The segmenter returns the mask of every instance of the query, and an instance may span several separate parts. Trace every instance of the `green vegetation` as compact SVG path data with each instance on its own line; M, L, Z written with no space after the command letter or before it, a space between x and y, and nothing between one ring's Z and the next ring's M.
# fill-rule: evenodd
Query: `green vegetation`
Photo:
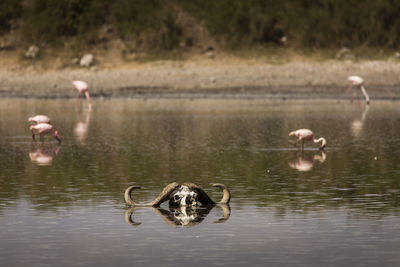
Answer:
M97 30L104 22L106 7L102 1L80 0L59 0L55 1L49 0L34 0L32 6L24 11L24 24L22 29L24 37L30 41L62 41L63 37L73 36L77 36L89 43L96 41Z
M114 2L112 9L111 16L112 23L117 26L119 36L123 39L133 40L135 48L142 48L166 50L171 50L178 46L183 30L176 22L176 16L170 8L170 5L165 5L165 1L155 0L139 0L135 1L125 0L118 0Z
M400 41L398 33L400 29L400 20L397 15L400 10L400 2L387 0L367 0L363 1L353 0L284 0L280 1L266 0L221 0L217 1L209 0L194 0L190 1L180 0L183 6L206 24L207 28L215 35L235 44L240 44L244 41L249 41L254 44L281 43L281 37L286 36L292 44L302 47L339 47L344 45L351 46L383 46L394 47L399 45Z
M253 44L280 43L280 39L284 36L284 30L280 24L284 16L284 7L280 1L268 0L221 0L217 1L209 0L194 0L190 1L181 0L179 1L188 12L192 14L206 25L207 29L220 41L226 44L230 44L234 46L239 46L243 44Z
M3 0L1 1L0 2L0 33L1 33L7 30L10 30L11 26L11 21L16 18L20 17L22 12L21 1L22 0Z
M379 47L395 49L400 45L400 16L400 2L392 0L286 0L279 1L269 0L119 0L112 1L102 0L33 0L29 1L13 0L1 0L0 5L0 34L5 34L11 27L12 22L19 18L23 40L30 42L64 43L66 39L72 37L88 45L103 41L99 35L102 26L111 25L115 30L116 36L128 43L131 50L173 50L179 48L191 34L191 26L185 24L185 20L180 20L182 13L195 19L198 25L203 26L221 46L227 48L242 48L256 46L286 45L296 48L335 48L344 46L353 47Z

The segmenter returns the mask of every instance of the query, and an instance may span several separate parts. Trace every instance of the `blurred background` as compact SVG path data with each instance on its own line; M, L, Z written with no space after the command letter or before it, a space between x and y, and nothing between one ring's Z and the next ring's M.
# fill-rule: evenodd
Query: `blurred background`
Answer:
M0 5L0 50L20 50L26 51L29 46L35 45L45 57L44 51L56 48L59 54L64 53L70 57L80 57L82 49L112 50L117 51L114 56L127 61L140 58L165 57L179 58L187 53L208 53L211 57L213 50L218 49L233 53L238 50L247 55L253 53L260 54L282 52L280 49L308 52L324 51L321 57L330 58L352 57L356 56L369 58L391 56L395 57L400 40L400 20L398 16L400 9L400 2L388 0L368 0L364 1L350 0L284 0L280 1L266 0L187 0L117 0L113 1L101 0L94 1L90 0L1 0Z
M387 0L0 0L0 161L4 166L0 171L0 259L5 266L119 266L132 263L136 266L215 266L400 266L400 179L400 140L399 135L400 63L400 1ZM216 182L228 185L232 194L230 207L209 209L170 209L166 203L159 209L132 209L124 203L124 190L133 183L144 187L133 195L140 202L151 202L166 185L175 181L197 183L216 200L222 195L209 185ZM34 127L57 127L62 139L61 145L51 136L33 142L28 118L41 114L51 118L51 125L39 124ZM317 144L307 143L304 151L295 146L287 133L302 128L312 129L316 137L327 138L326 151L319 151ZM369 95L366 102L354 97L367 90ZM89 102L77 98L84 92ZM81 81L75 90L72 81ZM355 88L346 88L352 80Z

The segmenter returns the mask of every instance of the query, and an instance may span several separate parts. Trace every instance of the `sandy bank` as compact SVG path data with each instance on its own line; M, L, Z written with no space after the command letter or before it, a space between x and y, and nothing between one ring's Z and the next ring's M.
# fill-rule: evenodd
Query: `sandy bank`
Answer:
M90 69L80 69L42 70L32 66L25 68L5 66L0 66L0 97L24 97L41 98L74 97L76 93L70 82L77 79L87 81L91 87L91 94L96 97L221 97L308 98L347 98L346 83L346 77L350 75L359 75L365 78L367 90L372 99L396 99L400 97L400 63L383 61L348 62L335 60L322 62L293 62L282 64L269 64L253 60L210 60L192 61L162 61L124 66L115 68L104 68L100 66Z

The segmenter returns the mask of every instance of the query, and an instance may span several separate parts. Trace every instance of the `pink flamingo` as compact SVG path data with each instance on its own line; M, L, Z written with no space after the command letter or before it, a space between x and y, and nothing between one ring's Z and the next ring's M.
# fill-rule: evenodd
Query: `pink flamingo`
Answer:
M33 124L44 123L50 123L50 118L48 116L44 115L37 115L33 117L29 117L28 121L31 122L35 123Z
M61 139L58 131L53 125L46 123L40 123L38 124L32 125L31 124L30 129L32 133L32 139L36 141L35 136L35 134L39 134L40 135L40 139L43 143L44 139L44 135L49 134L53 136L59 143L61 143Z
M299 129L289 133L289 136L295 136L297 139L293 146L297 146L297 142L302 141L302 149L304 149L304 141L313 141L314 143L318 143L322 141L320 148L322 151L326 146L326 142L325 138L322 137L318 139L315 139L312 131L308 129Z
M78 103L79 96L83 93L84 93L89 104L89 108L91 111L92 103L90 97L88 84L86 82L82 81L73 81L72 83L78 91L78 93L76 99Z
M350 83L348 87L348 92L350 96L351 100L352 103L353 101L353 96L351 90L352 87L356 87L360 89L365 97L367 105L368 104L370 103L370 99L364 87L364 81L361 77L357 76L350 76L347 78ZM360 99L360 95L358 90L357 92L357 96L359 100Z

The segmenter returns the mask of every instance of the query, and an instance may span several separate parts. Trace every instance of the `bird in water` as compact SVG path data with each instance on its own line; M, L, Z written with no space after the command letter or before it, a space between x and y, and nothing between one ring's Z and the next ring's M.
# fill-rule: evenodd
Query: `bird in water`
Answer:
M72 83L78 91L78 93L76 99L78 103L79 97L81 94L85 94L87 100L89 104L89 109L90 111L92 107L92 103L90 97L89 91L89 87L87 83L83 81L73 81Z
M50 118L48 116L44 115L35 115L37 116L30 117L29 116L28 121L33 123L35 124L42 123L46 123L50 124Z
M312 141L315 143L323 142L322 143L319 149L323 150L326 146L326 142L325 138L321 137L319 139L315 139L312 131L308 129L299 129L289 133L289 136L295 136L297 140L296 141L294 144L295 147L299 141L302 141L302 149L304 149L304 141Z
M368 104L370 103L370 99L365 89L364 84L364 79L358 76L350 76L347 78L350 84L349 84L348 88L348 92L350 96L351 100L352 103L353 101L353 95L351 89L353 87L359 88L365 97L367 105ZM360 99L360 95L358 89L357 91L357 95L358 99Z
M29 126L32 133L32 139L36 141L35 136L35 134L39 134L40 136L40 141L44 142L44 135L48 134L53 136L59 143L61 143L61 139L58 131L54 126L48 123L39 123L37 124Z

